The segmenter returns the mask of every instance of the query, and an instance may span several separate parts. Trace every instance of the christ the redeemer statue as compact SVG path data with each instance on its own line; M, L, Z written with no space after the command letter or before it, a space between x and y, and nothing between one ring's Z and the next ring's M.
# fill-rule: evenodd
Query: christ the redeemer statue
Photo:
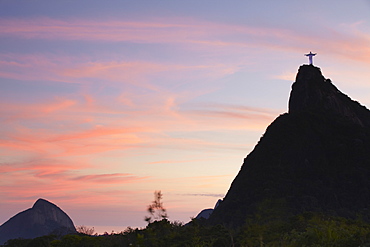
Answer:
M309 57L309 64L312 65L313 65L313 56L314 56L318 53L312 53L311 50L309 54L306 54L304 55Z

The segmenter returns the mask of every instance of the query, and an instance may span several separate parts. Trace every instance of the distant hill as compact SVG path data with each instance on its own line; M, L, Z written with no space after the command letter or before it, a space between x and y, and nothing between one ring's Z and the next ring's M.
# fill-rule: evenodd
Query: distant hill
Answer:
M214 209L218 207L218 206L222 201L220 198L215 205L215 207L213 208L204 209L199 213L198 214L195 218L196 219L202 219L200 218L208 219L214 210Z
M240 171L232 183L230 188L222 203L215 209L208 220L211 225L221 223L226 226L237 227L245 224L248 218L257 216L263 218L275 217L285 218L309 211L348 218L362 217L365 221L370 221L370 111L338 90L329 79L324 78L319 68L312 65L304 65L299 68L296 80L292 86L289 102L289 112L281 115L270 124L265 133L253 150L245 159Z
M54 204L43 199L38 199L33 206L33 207L17 214L0 226L0 244L4 244L8 240L17 238L32 239L41 236L51 234L63 235L77 232L72 221L68 215Z

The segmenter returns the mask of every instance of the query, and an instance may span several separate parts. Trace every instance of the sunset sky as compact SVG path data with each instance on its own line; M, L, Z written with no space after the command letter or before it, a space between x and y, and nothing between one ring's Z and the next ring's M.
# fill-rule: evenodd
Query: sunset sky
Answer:
M19 212L31 207L38 198L44 198L58 205L70 216L76 225L94 226L97 231L122 231L128 226L145 227L146 206L150 204L155 190L161 190L164 196L163 201L171 221L187 222L202 209L213 207L219 198L223 198L247 155L254 147L270 123L280 114L286 112L290 90L299 66L309 62L304 55L310 51L318 53L313 62L342 92L370 108L370 1L266 0L257 1L235 0L104 0L53 1L47 0L0 0L0 225Z

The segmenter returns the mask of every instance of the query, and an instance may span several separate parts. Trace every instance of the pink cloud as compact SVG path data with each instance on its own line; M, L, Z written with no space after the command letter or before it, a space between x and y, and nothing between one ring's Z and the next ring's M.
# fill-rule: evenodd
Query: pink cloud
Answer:
M36 197L66 197L79 195L84 198L90 197L92 198L94 193L111 189L111 185L122 185L130 183L142 182L149 177L138 176L130 173L92 174L89 171L90 165L83 163L73 162L69 162L53 159L45 159L40 158L16 163L0 164L0 178L2 182L0 185L0 189L3 200L7 200L7 198L19 198L17 199Z
M196 73L198 71L206 71L208 77L212 75L216 77L234 73L238 68L234 65L230 64L230 65L218 63L219 64L202 64L198 65L172 64L174 63L169 64L153 63L142 61L137 61L119 62L116 61L112 62L89 62L85 64L78 65L74 68L70 69L65 69L61 74L68 77L83 78L98 78L113 81L136 82L141 81L139 75L148 75L163 72L171 72L192 71L192 73Z
M77 40L92 41L118 42L149 43L170 43L200 46L204 49L210 46L228 47L228 52L242 52L241 48L253 47L257 46L280 50L281 49L295 51L305 49L309 47L321 47L334 56L338 55L367 63L370 51L368 46L369 36L357 29L353 30L337 31L332 28L323 28L317 33L299 30L292 30L279 28L250 26L216 23L184 18L147 20L140 22L134 22L114 20L103 21L77 20L65 21L41 18L25 20L13 19L2 19L3 27L0 31L0 35L22 37L20 38ZM23 64L13 64L14 66L19 65Z
M67 99L62 99L58 98L53 101L49 101L45 103L28 104L12 103L3 103L8 106L0 110L4 127L0 133L2 132L0 145L1 149L14 150L31 154L58 156L79 155L93 154L113 150L121 150L139 145L144 142L137 134L151 130L150 126L135 127L135 121L118 125L114 122L117 115L124 115L124 112L105 107L97 103L90 97L89 101L85 102ZM113 118L101 117L101 115L106 117L108 113Z
M2 117L9 121L15 120L24 119L40 118L47 115L51 115L58 112L62 112L72 108L78 103L75 100L59 98L55 98L53 101L45 102L40 104L36 103L29 104L25 103L21 104L22 103L0 102L0 104L8 106L0 110L1 114L2 112Z
M0 31L0 35L10 35L25 38L58 39L113 42L118 41L153 43L151 42L180 44L182 48L193 52L197 51L226 54L233 57L237 54L237 60L230 62L220 62L210 59L197 62L177 63L124 60L96 61L92 62L92 58L45 54L22 55L16 54L0 54L0 76L20 80L38 80L55 82L86 83L98 80L105 84L124 85L130 85L154 91L160 93L167 89L167 85L155 82L153 78L158 77L173 84L180 78L184 81L194 80L205 81L223 77L237 72L244 66L251 63L251 57L255 47L262 47L269 51L288 51L301 52L308 47L316 47L334 58L351 59L366 64L370 63L369 35L356 30L337 31L332 28L326 28L324 32L314 32L267 27L258 27L216 23L178 18L174 20L160 19L153 21L134 22L116 21L105 21L101 22L85 20L64 21L49 19L37 19L25 20L3 19L5 28ZM126 105L134 102L126 99Z
M221 148L226 144L205 141L190 138L186 140L173 138L166 135L167 132L176 131L188 132L197 131L227 130L234 129L242 130L251 129L264 129L280 112L271 111L266 109L252 108L242 106L216 105L197 106L195 110L181 110L177 95L165 94L156 98L152 97L147 100L141 99L139 105L136 104L126 111L102 106L94 99L90 97L88 101L84 102L66 99L57 99L46 104L28 104L24 108L22 104L9 104L5 111L1 115L13 114L6 118L6 125L13 130L3 132L0 145L3 149L23 151L27 153L57 157L73 155L89 155L97 153L141 147L162 147L206 147ZM41 123L47 120L47 126L43 128L28 127L28 124ZM104 119L98 116L103 113ZM138 109L133 112L132 107ZM85 119L92 119L86 123ZM94 122L101 122L101 124L94 124ZM131 102L138 101L132 98Z
M31 39L55 39L78 40L84 40L89 41L93 40L114 41L128 41L133 42L156 43L183 42L194 36L203 36L207 35L207 25L187 19L168 20L164 19L156 21L133 22L127 21L106 21L74 20L64 21L45 18L38 18L36 19L23 20L17 19L2 19L1 21L4 27L0 32L0 35L16 36Z
M247 130L245 129L254 130L261 130L265 129L268 124L272 121L280 114L285 111L273 110L255 107L240 106L236 105L218 104L208 104L206 105L200 105L194 110L188 111L189 117L197 127L201 130L203 126L208 126L208 130L219 130L225 128L232 130L238 129L239 130ZM217 119L217 121L212 121L212 119Z
M60 68L60 66L65 66L72 63L69 57L64 57L51 55L49 56L37 54L30 55L18 54L0 54L0 77L2 77L20 80L29 80L58 81L63 81L64 78L57 76L57 72Z
M76 170L85 168L89 167L87 164L81 163L70 164L53 159L46 159L41 157L39 158L35 158L21 162L15 163L16 162L10 163L2 163L0 168L0 172L3 173L22 172L26 171L28 172L33 171L30 173L35 174L43 175L63 172L69 170Z
M67 82L68 83L77 83L82 85L89 84L100 81L102 85L112 86L122 88L129 86L136 88L143 88L154 92L161 93L174 84L182 81L207 80L218 78L234 73L239 70L237 63L222 63L210 61L205 63L193 62L189 64L178 64L171 62L156 62L124 60L108 61L97 61L91 62L92 58L84 57L57 56L48 54L41 55L41 54L26 55L14 54L0 54L0 77L26 81L43 81L49 83ZM152 78L161 78L161 83ZM178 78L182 79L178 82Z
M137 146L144 141L135 134L139 131L136 129L131 129L122 127L121 129L97 128L78 132L74 130L67 134L59 134L55 133L51 130L39 132L34 130L24 131L22 130L12 134L5 140L0 145L5 148L20 150L58 157L73 155L84 155L105 152L113 150L121 150Z

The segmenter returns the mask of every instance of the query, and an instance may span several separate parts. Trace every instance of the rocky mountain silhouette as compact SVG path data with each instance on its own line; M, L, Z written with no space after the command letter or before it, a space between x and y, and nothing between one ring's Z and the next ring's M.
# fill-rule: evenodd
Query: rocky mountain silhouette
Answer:
M213 212L207 221L211 224L221 224L232 227L238 227L244 225L250 217L260 217L266 220L270 217L288 218L292 216L307 212L323 213L327 215L349 218L361 217L366 221L370 221L370 111L338 90L332 83L330 79L325 79L319 68L312 65L302 65L299 69L296 79L292 86L289 102L289 111L276 118L268 127L253 151L246 157L240 170L233 182L223 201Z
M76 232L75 226L69 216L56 205L44 199L38 199L33 206L33 207L26 210L15 215L2 225L0 227L0 244L4 243L8 240L18 238L30 239L50 234L64 235Z
M214 210L214 209L218 207L218 206L222 201L220 198L215 205L215 207L214 208L210 208L204 209L199 213L197 215L195 218L196 219L202 219L200 218L208 219Z

